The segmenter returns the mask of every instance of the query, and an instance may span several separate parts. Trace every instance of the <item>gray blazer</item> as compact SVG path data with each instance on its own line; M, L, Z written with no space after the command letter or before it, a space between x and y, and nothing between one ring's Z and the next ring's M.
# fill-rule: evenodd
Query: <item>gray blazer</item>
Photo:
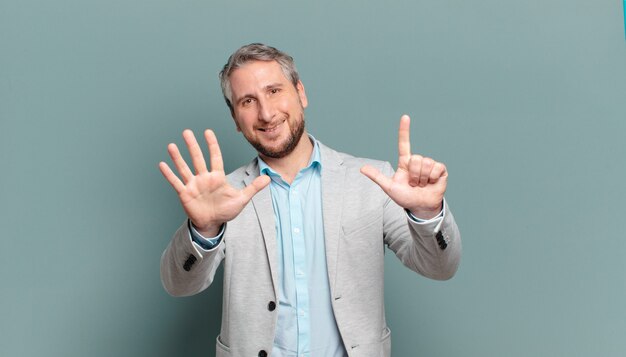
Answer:
M384 246L387 245L408 268L432 279L444 280L452 277L457 269L461 254L460 234L453 217L444 201L444 219L438 224L416 224L408 219L405 211L391 200L379 187L358 171L365 164L373 165L390 177L394 173L390 163L353 157L320 145L322 168L322 188L325 246L333 310L343 342L350 357L386 357L391 355L390 331L386 323L384 309ZM177 231L161 257L161 279L166 290L173 296L187 296L201 292L211 284L219 264L224 260L223 301L221 332L217 339L217 356L268 356L272 350L278 310L268 308L269 303L278 301L276 230L270 190L267 186L256 195L237 217L228 223L221 244L209 251L202 250L192 243L186 222ZM240 188L249 185L259 174L257 159L228 175L229 183Z

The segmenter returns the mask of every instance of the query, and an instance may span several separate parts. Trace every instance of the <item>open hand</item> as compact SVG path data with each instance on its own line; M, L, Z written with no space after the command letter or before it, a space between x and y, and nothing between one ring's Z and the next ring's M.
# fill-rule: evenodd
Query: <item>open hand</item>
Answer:
M361 167L361 172L381 187L384 192L394 201L403 208L410 210L412 214L421 219L429 219L435 217L442 209L443 196L446 189L448 174L445 165L430 158L411 154L410 137L410 119L408 115L403 115L400 120L398 140L398 148L399 154L397 170L391 178L387 177L374 167L368 165Z
M183 132L183 137L188 148L195 171L195 175L191 170L181 155L176 145L171 142L168 146L168 152L180 176L180 180L165 162L159 162L160 171L177 193L183 208L192 223L203 236L214 236L218 233L220 226L236 217L255 194L268 185L270 181L269 177L265 175L259 176L248 186L241 190L234 188L227 182L223 166L221 151L215 135L212 130L206 130L204 134L208 147L210 158L211 171L208 171L202 152L192 131L188 129Z

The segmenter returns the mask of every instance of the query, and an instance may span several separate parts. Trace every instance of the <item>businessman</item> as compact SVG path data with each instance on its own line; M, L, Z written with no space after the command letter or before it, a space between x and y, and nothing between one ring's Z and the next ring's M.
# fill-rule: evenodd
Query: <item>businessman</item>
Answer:
M332 150L306 132L304 112L308 102L304 86L289 55L272 47L261 44L251 44L240 48L230 56L220 75L223 94L237 129L259 153L250 163L225 176L218 139L210 129L204 133L209 155L208 166L198 142L190 130L182 132L193 166L186 163L175 143L167 147L177 174L164 161L159 164L161 172L177 193L188 218L176 232L161 258L161 277L165 289L174 296L188 296L202 291L212 283L217 267L224 261L222 328L216 342L216 356L328 357L391 356L390 332L385 319L383 293L384 246L390 248L405 266L429 278L443 280L451 278L457 270L461 253L460 234L444 197L448 175L444 164L411 152L409 135L410 117L401 116L398 134L398 163L395 171L389 163L356 157Z

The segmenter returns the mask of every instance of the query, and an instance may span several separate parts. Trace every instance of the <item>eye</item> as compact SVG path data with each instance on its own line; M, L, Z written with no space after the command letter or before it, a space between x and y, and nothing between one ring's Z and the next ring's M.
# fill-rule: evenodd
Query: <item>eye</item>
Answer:
M251 98L247 98L243 100L242 100L241 104L243 105L241 106L246 106L250 105L253 101L253 99Z
M275 94L281 91L280 90L279 88L272 88L271 90L270 88L270 92L271 94Z

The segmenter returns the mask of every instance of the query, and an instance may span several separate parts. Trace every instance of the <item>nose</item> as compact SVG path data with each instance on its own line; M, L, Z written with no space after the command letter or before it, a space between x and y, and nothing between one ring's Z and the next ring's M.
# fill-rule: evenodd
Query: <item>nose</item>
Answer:
M270 102L264 99L259 99L258 102L259 116L259 120L267 123L271 122L275 114L275 111L273 107Z

